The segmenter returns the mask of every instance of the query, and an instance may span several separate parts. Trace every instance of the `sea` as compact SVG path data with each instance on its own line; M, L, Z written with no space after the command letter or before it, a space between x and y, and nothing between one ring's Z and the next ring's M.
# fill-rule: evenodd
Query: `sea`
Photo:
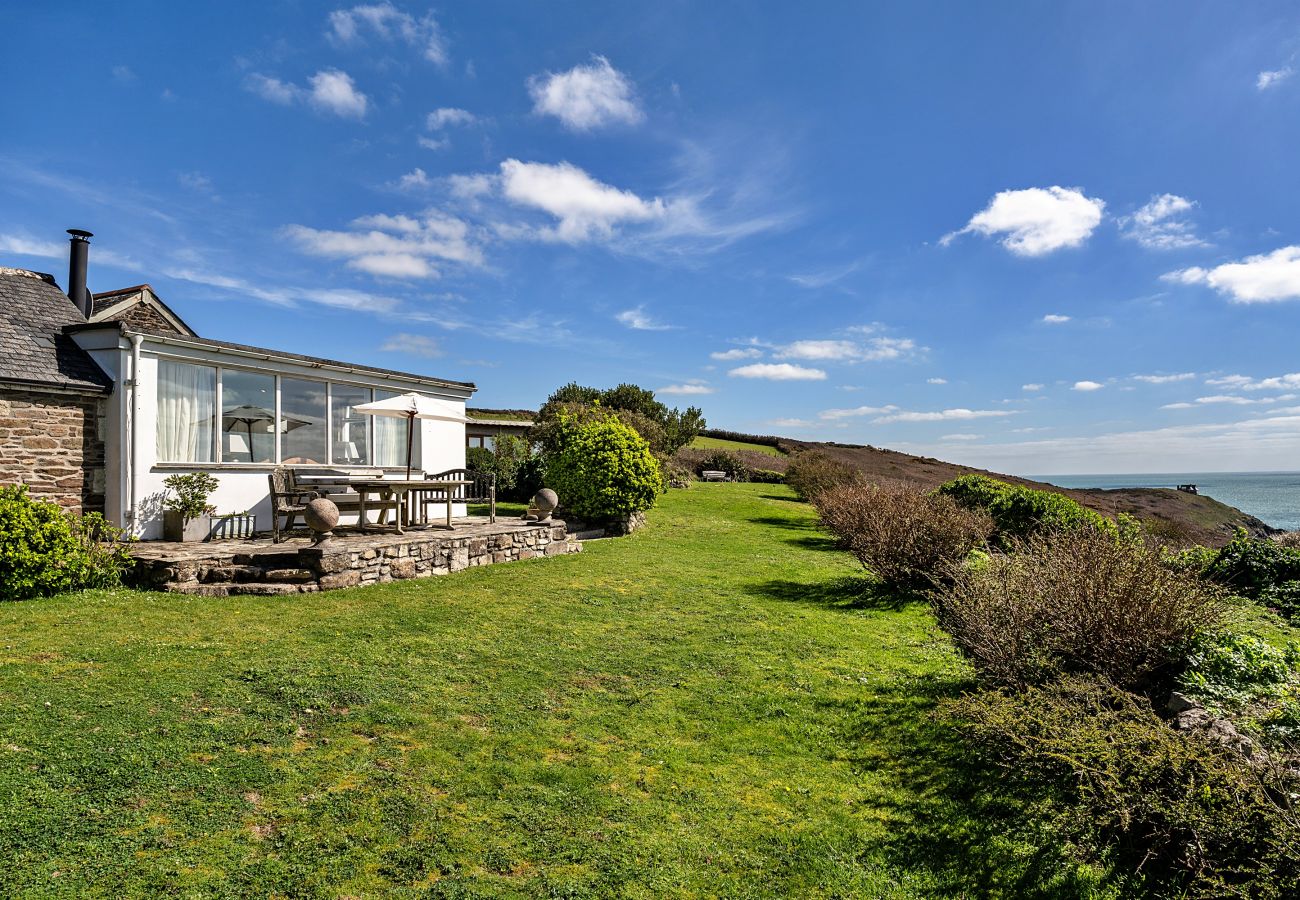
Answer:
M1180 484L1196 484L1199 493L1239 509L1278 529L1300 530L1300 472L1249 472L1237 473L1125 474L1025 476L1066 488L1172 488Z

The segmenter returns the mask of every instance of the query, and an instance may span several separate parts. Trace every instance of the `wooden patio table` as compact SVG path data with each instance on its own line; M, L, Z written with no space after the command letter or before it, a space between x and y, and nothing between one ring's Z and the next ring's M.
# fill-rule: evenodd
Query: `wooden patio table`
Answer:
M369 527L367 520L368 495L377 493L384 502L396 496L395 533L404 533L402 521L407 498L411 493L431 492L444 494L446 499L446 528L452 528L452 510L455 488L473 485L472 481L431 481L423 479L394 479L358 478L349 480L349 485L359 494L358 528L363 531ZM383 526L387 513L387 507L383 507L376 525Z

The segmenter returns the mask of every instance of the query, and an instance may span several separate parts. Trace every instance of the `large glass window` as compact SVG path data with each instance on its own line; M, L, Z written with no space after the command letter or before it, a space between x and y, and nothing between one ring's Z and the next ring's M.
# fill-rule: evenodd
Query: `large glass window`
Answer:
M281 420L280 424L281 462L288 464L302 463L321 464L326 462L326 383L282 377L280 381L281 387Z
M158 364L158 386L156 432L157 459L166 462L213 462L215 451L215 427L216 421L215 398L216 371L214 367L199 366L159 359Z
M408 419L383 416L375 416L373 424L375 439L375 465L392 467L405 466L407 461L407 436L409 423ZM375 401L397 396L399 392L375 389Z
M369 432L371 416L354 413L353 407L371 401L371 389L332 383L330 391L330 400L333 463L351 465L369 465Z
M233 369L223 369L221 375L222 396L221 445L223 462L272 462L275 457L275 376Z

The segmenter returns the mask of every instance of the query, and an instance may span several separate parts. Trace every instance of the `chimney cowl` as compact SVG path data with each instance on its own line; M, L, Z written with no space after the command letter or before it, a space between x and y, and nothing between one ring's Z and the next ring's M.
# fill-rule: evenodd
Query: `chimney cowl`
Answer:
M69 273L67 294L82 313L85 318L89 319L92 312L92 298L87 288L87 277L89 238L94 236L91 232L79 229L67 229L70 237Z

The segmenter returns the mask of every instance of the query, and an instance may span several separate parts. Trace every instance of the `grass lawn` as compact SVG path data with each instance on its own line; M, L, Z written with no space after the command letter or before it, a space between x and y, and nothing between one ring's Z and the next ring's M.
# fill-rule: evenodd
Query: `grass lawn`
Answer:
M733 451L752 451L779 458L786 456L784 452L772 446L703 436L696 436L689 446L693 449L721 449Z
M1069 872L1019 826L1019 801L964 761L962 748L928 715L937 697L961 688L965 671L923 604L880 593L814 527L810 511L777 485L738 484L671 492L631 538L589 543L584 554L470 570L447 577L298 597L206 599L116 591L0 605L0 896L82 896L783 897L1081 896L1089 873Z

